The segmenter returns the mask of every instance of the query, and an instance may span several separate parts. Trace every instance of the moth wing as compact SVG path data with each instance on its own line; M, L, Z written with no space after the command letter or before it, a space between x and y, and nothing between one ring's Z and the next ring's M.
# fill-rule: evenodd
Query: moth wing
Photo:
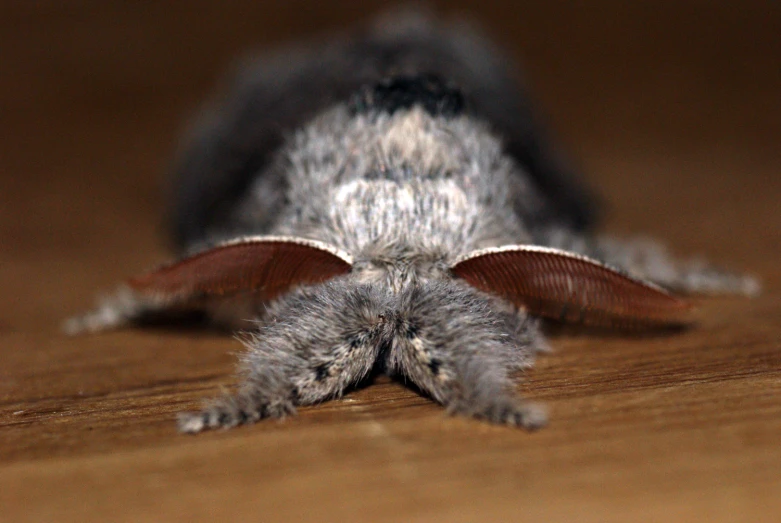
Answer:
M633 327L671 325L683 325L691 322L691 307L689 303L650 283L636 279L592 259L565 251L533 245L516 245L475 251L458 259L451 268L453 274L463 279L473 286L486 292L499 295L534 314L566 322L615 327Z
M304 284L315 284L349 272L353 261L349 255L326 243L296 237L257 236L232 240L168 265L129 279L128 286L137 293L168 303L181 303L205 298L223 296L244 292L252 292L264 300L271 300L294 286Z

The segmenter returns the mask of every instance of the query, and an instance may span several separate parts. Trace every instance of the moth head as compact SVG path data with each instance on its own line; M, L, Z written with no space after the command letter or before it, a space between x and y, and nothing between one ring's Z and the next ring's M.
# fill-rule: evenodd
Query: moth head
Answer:
M566 322L615 327L682 325L691 322L689 303L648 282L636 279L592 259L565 251L532 245L513 245L475 251L460 258L450 268L450 273L482 291L502 297L533 314ZM264 301L271 300L297 286L316 284L353 271L352 256L324 242L292 237L259 236L232 240L174 263L130 279L127 283L134 291L159 303L175 305L242 293L252 293ZM405 275L414 275L414 271L403 271L403 263L388 273L385 282L391 289L409 284Z

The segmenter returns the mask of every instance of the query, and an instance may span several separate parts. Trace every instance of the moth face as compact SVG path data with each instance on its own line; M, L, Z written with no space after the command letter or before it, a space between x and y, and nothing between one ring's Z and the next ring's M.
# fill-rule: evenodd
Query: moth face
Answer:
M408 288L428 281L452 278L442 256L431 255L397 259L379 258L356 261L353 265L352 272L358 282L383 285L395 294L399 293Z

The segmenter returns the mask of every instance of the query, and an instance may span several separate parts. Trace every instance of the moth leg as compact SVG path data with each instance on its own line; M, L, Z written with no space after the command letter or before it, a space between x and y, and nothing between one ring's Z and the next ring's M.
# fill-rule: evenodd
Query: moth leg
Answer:
M366 286L349 286L343 281L335 280L319 286L303 288L288 295L272 305L259 330L245 340L248 351L242 358L239 372L243 379L236 393L212 401L200 412L181 414L178 419L179 431L190 433L221 427L226 428L255 422L264 418L279 418L294 414L297 406L312 404L336 397L368 375L374 366L381 347L385 329L384 294Z
M452 413L483 419L492 423L512 425L528 429L538 428L546 422L546 415L540 407L517 398L513 392L514 384L510 374L512 370L530 366L535 352L545 343L535 323L529 320L521 330L508 325L508 318L491 311L490 299L466 286L456 282L439 282L421 286L411 291L406 298L407 303L399 309L395 334L389 358L389 368L414 384L444 406Z
M61 328L67 335L73 335L98 332L117 328L131 324L141 317L156 310L160 310L164 307L151 300L140 296L127 286L121 286L113 294L103 297L99 300L98 306L86 313L72 317L63 322Z
M556 228L545 231L540 237L540 244L563 249L593 257L615 267L625 270L633 276L653 282L669 289L687 293L721 294L720 293L755 295L761 290L757 279L747 275L730 272L719 268L701 259L676 259L661 242L645 237L639 237L621 240L608 236L587 237L569 230Z
M210 325L227 330L250 329L255 327L254 322L262 313L261 303L250 295L239 295L226 298L216 298L203 302L197 302L172 305L165 300L160 300L135 292L127 286L122 286L112 294L99 300L98 306L86 313L67 319L61 326L63 332L69 335L77 335L87 333L94 333L121 328L134 324L159 323L168 323L188 318L193 315L207 319Z

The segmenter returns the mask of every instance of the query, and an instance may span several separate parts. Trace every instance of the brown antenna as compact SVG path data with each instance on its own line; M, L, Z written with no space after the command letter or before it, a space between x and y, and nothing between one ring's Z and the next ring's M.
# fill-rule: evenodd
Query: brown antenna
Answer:
M517 245L475 251L457 260L451 268L452 273L479 289L505 298L533 314L559 320L563 322L615 327L634 327L670 325L683 325L691 322L691 305L654 284L633 278L590 258L562 250L530 245Z
M128 285L136 292L165 302L180 303L207 297L228 295L244 291L256 292L263 300L270 300L296 285L319 283L350 271L352 261L349 255L325 243L301 238L287 237L259 236L233 240L128 280Z

